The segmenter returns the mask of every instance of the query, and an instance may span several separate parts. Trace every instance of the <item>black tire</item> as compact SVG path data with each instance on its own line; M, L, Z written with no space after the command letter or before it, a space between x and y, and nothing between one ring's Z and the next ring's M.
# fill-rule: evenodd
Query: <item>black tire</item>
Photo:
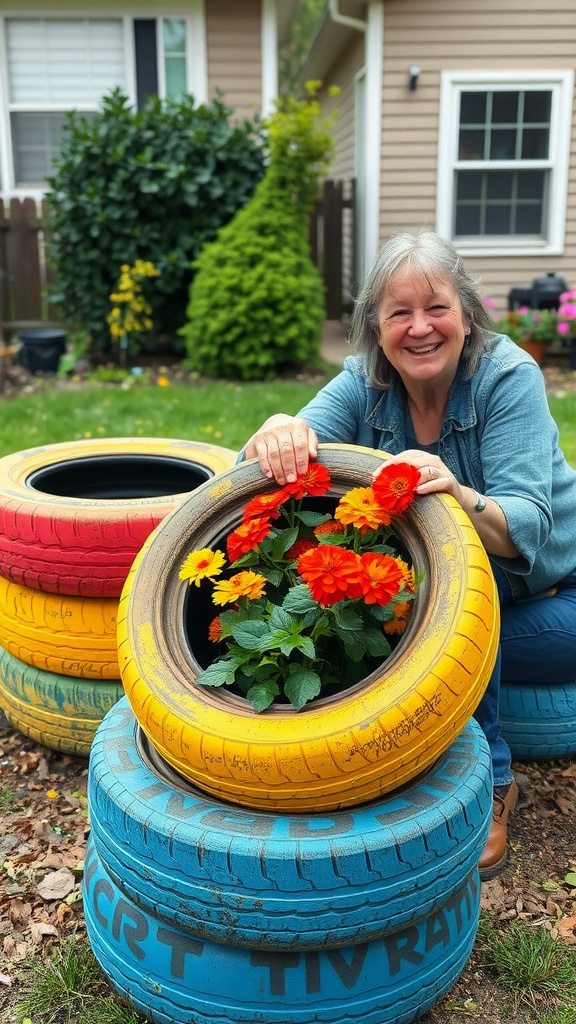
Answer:
M576 756L576 682L529 684L511 683L502 681L500 692L500 718L503 734L510 747L514 759L519 761L552 760Z
M124 694L120 681L96 682L59 675L31 667L0 647L0 704L11 724L23 735L53 750L81 757L88 757L96 730L106 714Z
M215 800L175 774L148 743L123 698L106 717L95 736L90 758L88 797L93 843L105 870L123 895L144 911L183 932L223 944L272 950L332 947L368 941L399 930L431 914L446 903L476 869L487 837L492 808L491 766L487 743L478 725L472 720L435 766L418 779L389 796L349 811L311 816L252 811Z

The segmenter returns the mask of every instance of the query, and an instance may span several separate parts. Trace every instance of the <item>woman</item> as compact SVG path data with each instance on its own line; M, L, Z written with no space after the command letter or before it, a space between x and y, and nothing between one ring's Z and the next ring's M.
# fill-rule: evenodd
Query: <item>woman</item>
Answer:
M558 445L558 432L548 408L542 374L535 362L507 337L491 333L492 321L477 285L452 245L431 231L422 231L418 235L400 234L390 239L377 256L352 313L350 338L357 355L347 357L343 370L295 417L280 415L270 417L246 444L245 458L257 457L264 473L281 484L291 481L316 457L319 441L358 444L391 453L389 461L410 461L420 472L419 494L450 493L469 515L489 555L498 585L502 612L500 648L492 678L475 715L488 740L492 757L494 789L493 820L480 865L483 880L497 874L505 864L507 823L519 795L511 769L511 753L499 730L498 713L499 680L566 682L576 679L576 472L569 467Z

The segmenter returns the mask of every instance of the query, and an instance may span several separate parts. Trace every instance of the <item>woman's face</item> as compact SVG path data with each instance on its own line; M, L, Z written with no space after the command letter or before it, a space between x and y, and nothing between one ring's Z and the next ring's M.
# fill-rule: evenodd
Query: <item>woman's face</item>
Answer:
M399 270L394 277L388 290L381 299L379 310L379 344L388 360L394 366L407 388L412 383L434 383L449 387L455 375L469 325L464 318L459 298L451 283L444 278L428 278L419 271Z

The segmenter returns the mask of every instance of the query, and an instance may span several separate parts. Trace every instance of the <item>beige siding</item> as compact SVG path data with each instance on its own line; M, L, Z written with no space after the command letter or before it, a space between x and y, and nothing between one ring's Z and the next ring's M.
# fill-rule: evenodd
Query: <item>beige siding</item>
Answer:
M261 24L261 0L245 0L240 4L235 0L208 0L206 7L207 55L208 71L208 93L211 98L217 89L223 92L226 104L232 108L238 118L253 117L262 108L262 77Z
M385 3L380 233L382 240L395 231L435 226L438 127L441 71L473 70L564 70L573 68L576 49L576 11L574 0L552 0L545 6L538 0L395 0ZM494 298L500 311L505 309L509 287L531 284L534 277L551 270L576 283L576 146L573 133L572 141L565 251L561 256L497 257L467 257L467 263L482 279L484 292ZM408 90L408 69L414 63L422 68L417 91Z

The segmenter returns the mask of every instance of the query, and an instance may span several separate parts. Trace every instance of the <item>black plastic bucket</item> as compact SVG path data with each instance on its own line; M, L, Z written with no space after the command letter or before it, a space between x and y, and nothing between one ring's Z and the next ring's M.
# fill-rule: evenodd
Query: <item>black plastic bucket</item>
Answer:
M19 362L32 374L56 372L58 368L60 358L66 350L66 331L59 329L31 329L20 332L19 337L21 344L19 352Z

